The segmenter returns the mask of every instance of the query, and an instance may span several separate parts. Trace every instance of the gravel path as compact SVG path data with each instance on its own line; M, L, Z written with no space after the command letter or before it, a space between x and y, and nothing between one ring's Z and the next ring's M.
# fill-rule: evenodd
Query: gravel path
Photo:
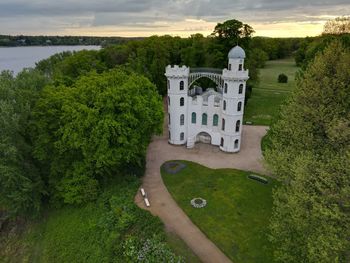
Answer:
M135 201L138 206L149 211L154 215L158 216L163 222L168 230L176 233L203 262L214 263L232 262L213 242L209 240L189 218L177 204L169 193L162 180L160 172L160 166L165 162L169 160L187 160L199 163L210 168L234 168L262 173L268 173L261 163L262 155L260 145L261 139L266 133L268 127L262 126L244 126L241 151L235 154L230 154L221 152L218 147L205 144L198 144L192 149L188 149L184 146L173 146L167 143L167 130L166 126L162 136L154 137L148 148L147 155L146 173L143 179L143 187L147 193L151 206L150 208L146 208L139 192L135 195Z

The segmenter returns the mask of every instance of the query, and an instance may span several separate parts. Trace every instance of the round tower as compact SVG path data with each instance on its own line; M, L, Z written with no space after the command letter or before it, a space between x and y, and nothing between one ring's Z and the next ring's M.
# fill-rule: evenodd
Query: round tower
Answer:
M165 75L167 78L167 93L168 115L169 143L177 145L185 144L187 137L187 122L188 84L188 80L190 71L188 67L184 66L180 67L176 65L171 67L170 65L166 67L166 71Z
M246 86L246 82L249 78L248 71L244 69L245 52L241 47L237 46L230 50L228 57L228 68L223 70L222 78L224 82L222 106L221 108L222 112L221 126L221 133L220 150L227 152L237 152L240 150L243 118L244 106L244 102Z

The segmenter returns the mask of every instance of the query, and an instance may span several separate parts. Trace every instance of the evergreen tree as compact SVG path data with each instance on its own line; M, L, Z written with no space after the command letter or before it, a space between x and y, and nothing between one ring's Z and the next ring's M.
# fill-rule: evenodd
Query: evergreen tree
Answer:
M297 89L289 102L282 111L281 118L272 128L269 133L271 145L266 152L266 159L273 173L283 181L283 186L274 192L274 208L271 223L271 240L276 246L275 257L280 262L350 262L350 239L350 116L350 52L344 48L340 42L333 42L322 53L317 55L314 61L299 78Z

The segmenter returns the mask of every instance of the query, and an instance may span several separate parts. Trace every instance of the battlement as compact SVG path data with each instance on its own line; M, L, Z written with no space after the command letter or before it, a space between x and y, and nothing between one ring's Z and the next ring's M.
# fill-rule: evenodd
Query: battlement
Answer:
M166 68L165 76L168 77L188 77L190 73L190 68L185 66L181 66L181 67L177 65L171 66L173 65L168 65Z

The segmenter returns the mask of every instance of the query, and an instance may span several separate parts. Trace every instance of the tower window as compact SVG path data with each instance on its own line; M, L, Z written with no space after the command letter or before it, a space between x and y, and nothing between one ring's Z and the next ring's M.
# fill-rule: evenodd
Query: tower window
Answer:
M239 94L242 94L243 93L243 89L244 85L242 84L240 84L239 87Z
M180 134L180 139L181 141L184 140L184 133L182 131Z
M184 122L185 118L184 114L181 114L180 119L180 125L184 125Z
M225 119L223 117L222 122L222 129L224 132L225 128Z
M224 145L224 140L225 139L221 138L220 146L223 147Z
M171 123L171 121L170 114L168 114L168 120L169 126Z
M196 113L194 112L192 112L192 117L191 121L194 125L196 122Z
M238 102L237 111L240 112L242 108L242 102Z
M219 118L217 114L214 114L213 119L213 126L218 126L218 118Z
M228 65L228 70L231 70L231 64Z
M243 66L241 65L243 64L239 64L239 69L237 70L242 71Z
M184 90L184 81L180 81L180 90Z
M237 149L239 145L239 141L237 138L234 143L234 148Z
M236 126L235 131L238 132L240 131L240 123L241 123L239 119L236 123Z
M181 97L180 100L180 106L184 106L184 97Z
M168 106L170 106L170 97L168 95Z
M170 82L171 81L167 80L167 88L169 91L170 87Z
M223 104L223 109L225 112L226 108L226 101L224 99Z
M202 115L202 125L207 125L207 115L208 114L204 113Z
M224 88L224 93L226 94L228 89L228 85L229 84L225 83Z

